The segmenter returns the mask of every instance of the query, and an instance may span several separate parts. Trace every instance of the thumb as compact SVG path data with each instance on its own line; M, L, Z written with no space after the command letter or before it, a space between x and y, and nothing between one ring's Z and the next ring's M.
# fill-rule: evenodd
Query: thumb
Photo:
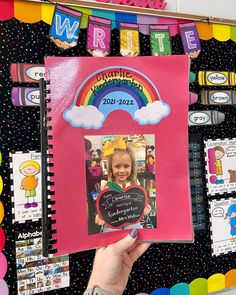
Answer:
M128 235L121 240L114 244L113 245L118 253L121 254L125 253L127 251L134 245L136 241L138 236L138 232L137 229L133 229Z

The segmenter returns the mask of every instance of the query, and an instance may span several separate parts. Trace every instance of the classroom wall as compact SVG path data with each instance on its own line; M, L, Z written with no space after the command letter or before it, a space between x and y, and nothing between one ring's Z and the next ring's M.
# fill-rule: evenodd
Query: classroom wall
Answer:
M40 150L39 110L35 108L13 107L10 94L13 84L11 80L9 71L11 63L17 62L32 63L43 63L44 55L67 56L87 56L86 47L86 28L82 28L78 46L66 52L62 52L52 43L48 37L50 25L42 21L31 24L21 21L16 18L0 22L0 28L3 42L1 46L2 51L1 55L2 71L0 78L2 97L0 117L2 122L1 131L2 143L1 150L4 160L1 167L1 172L4 182L4 190L0 200L4 203L5 213L3 228L6 233L7 239L6 246L3 251L8 260L8 270L4 278L10 287L10 294L16 294L15 231L16 226L12 225L9 166L9 151ZM229 285L230 281L227 274L235 267L235 252L215 257L211 256L211 238L209 214L205 207L207 221L205 230L196 234L195 243L190 245L186 244L180 245L154 244L144 256L136 263L125 294L132 295L142 291L149 293L158 288L163 287L165 294L171 294L169 288L178 283L183 287L190 286L193 290L196 282L204 283L204 288L211 291L219 290ZM235 43L236 39L232 27L226 26L228 30L222 30L221 26L209 26L211 34L200 35L202 48L200 56L191 62L191 71L195 73L201 70L222 70L234 71L236 50ZM70 255L70 268L71 286L68 290L62 289L49 292L48 294L82 294L87 282L93 259L93 251ZM235 137L236 132L235 119L235 113L232 106L203 106L198 101L195 105L190 106L190 110L218 110L226 113L226 120L222 126L194 126L190 128L190 133L194 134L199 133L203 135L204 139L213 138ZM174 54L183 54L183 49L179 33L171 37ZM119 55L118 48L119 32L117 28L112 30L112 56ZM140 33L141 55L150 55L149 46L143 46L149 43L149 36ZM190 90L200 95L200 87L197 81L193 81L190 85ZM25 227L30 230L32 225L19 224L19 229L23 231ZM201 170L205 171L203 162ZM206 208L208 201L205 196ZM232 278L232 285L236 281ZM232 277L236 275L231 271ZM203 144L200 150L204 150ZM198 295L204 293L192 293ZM205 193L205 183L203 187Z
M235 0L227 0L223 1L217 0L206 0L208 1L202 0L195 1L193 0L169 0L167 1L168 3L167 10L179 12L183 13L200 15L207 16L211 17L210 16L222 18L226 18L236 20L236 5ZM175 4L171 2L176 2ZM176 6L176 10L174 10L175 8Z
M222 2L223 1L217 0L206 0L208 1L202 0L167 0L164 2L167 2L166 11L183 13L197 15L212 17L224 18L236 20L236 7L235 0L226 0ZM90 2L96 2L96 0L90 0Z

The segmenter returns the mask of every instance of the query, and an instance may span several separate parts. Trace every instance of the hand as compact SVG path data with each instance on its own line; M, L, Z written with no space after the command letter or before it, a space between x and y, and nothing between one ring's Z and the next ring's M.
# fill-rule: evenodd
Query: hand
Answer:
M100 218L98 214L96 214L95 219L95 224L96 224L100 226L101 226L105 225L105 221L104 220Z
M151 206L148 204L144 209L144 216L148 215L149 214L151 210Z
M92 288L94 285L98 285L101 288L111 292L116 292L116 294L122 295L128 281L129 275L132 269L133 263L147 250L151 243L137 243L137 231L135 228L131 233L121 240L116 243L112 244L108 246L97 249L94 261L92 273L88 284L88 288Z

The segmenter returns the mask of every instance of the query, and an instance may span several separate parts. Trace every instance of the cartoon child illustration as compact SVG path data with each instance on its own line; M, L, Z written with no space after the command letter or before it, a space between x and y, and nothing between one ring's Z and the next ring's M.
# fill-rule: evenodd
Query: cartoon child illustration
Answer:
M140 185L137 178L136 163L135 158L133 152L131 148L125 145L121 148L114 148L113 152L110 155L108 161L108 181L113 182L119 185L123 189L129 186L134 185ZM95 223L103 227L103 232L115 230L106 226L104 221L97 214L95 218ZM137 223L124 226L123 229L138 228L144 228L140 221ZM151 209L150 205L147 205L144 209L144 218L150 213ZM102 183L102 190L109 188L106 181Z
M34 199L36 195L36 188L38 184L38 177L34 176L37 175L40 171L40 165L35 161L31 160L27 160L22 163L19 168L21 174L25 176L22 180L20 189L25 190L25 196L28 202L24 204L24 208L29 209L27 208L33 207L37 207L38 203L34 201ZM32 203L29 202L30 198L34 198Z
M217 179L215 183L218 184L224 184L224 180L222 179L223 171L222 166L222 162L221 160L225 153L224 149L220 146L216 146L215 148L214 146L215 158L215 171Z
M228 209L226 214L225 219L228 217L229 219L229 221L231 228L230 234L232 235L232 239L231 240L232 242L236 242L236 204L231 204L233 205L230 205Z

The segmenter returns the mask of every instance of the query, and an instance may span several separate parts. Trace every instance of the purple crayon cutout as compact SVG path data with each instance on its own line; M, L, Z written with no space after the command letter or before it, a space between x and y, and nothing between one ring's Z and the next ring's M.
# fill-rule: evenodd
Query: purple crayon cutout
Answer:
M14 106L39 106L40 102L40 95L39 88L23 87L13 87L12 90L11 94L12 102ZM198 99L198 95L196 93L190 92L189 93L189 105L196 103Z
M40 102L40 95L39 88L23 87L13 87L12 89L11 96L12 102L14 106L39 106Z

